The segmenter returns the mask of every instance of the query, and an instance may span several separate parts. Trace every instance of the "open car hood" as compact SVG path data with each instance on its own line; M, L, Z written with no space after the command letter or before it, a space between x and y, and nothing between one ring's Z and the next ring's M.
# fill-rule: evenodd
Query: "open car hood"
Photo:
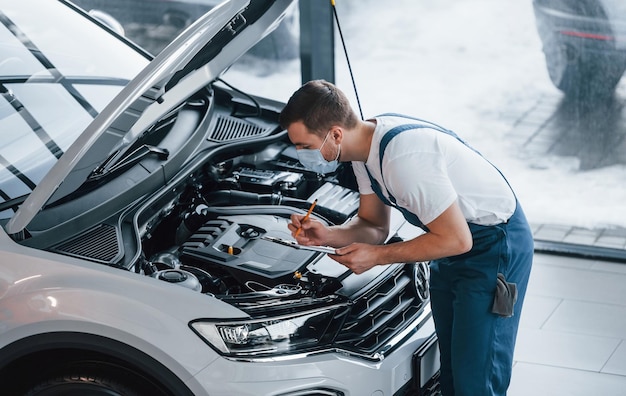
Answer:
M37 213L49 203L69 195L87 180L96 168L103 167L105 162L114 163L117 156L124 155L124 148L130 146L145 130L196 92L216 79L243 54L278 26L293 0L229 0L215 7L183 32L148 64L102 111L67 150L20 207L5 226L6 231L12 235L22 233Z

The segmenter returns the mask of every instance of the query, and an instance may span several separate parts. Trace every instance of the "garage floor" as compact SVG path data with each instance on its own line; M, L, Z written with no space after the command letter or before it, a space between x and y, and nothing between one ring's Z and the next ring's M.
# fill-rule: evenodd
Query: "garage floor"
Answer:
M512 381L508 396L546 395L555 396L576 396L580 395L625 396L626 390L626 229L594 230L552 224L532 224L537 250L519 330ZM582 147L561 119L556 121L554 115L567 113L567 107L554 100L539 100L536 108L529 112L512 130L527 148L547 153L573 153L573 147ZM624 125L606 127L618 128L618 141L604 142L612 148L600 147L597 152L605 152L609 155L594 155L596 150L588 145L578 153L582 166L590 168L622 162L624 158Z
M556 396L598 395L609 396L624 396L626 392L626 265L621 263L537 253L535 259L519 330L512 381L509 396L545 395Z

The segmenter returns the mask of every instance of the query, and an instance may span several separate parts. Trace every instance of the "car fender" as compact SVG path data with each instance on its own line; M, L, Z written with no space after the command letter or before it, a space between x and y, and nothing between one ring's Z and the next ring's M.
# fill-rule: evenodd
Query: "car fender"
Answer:
M0 322L1 346L23 339L41 334L64 333L71 333L100 336L117 341L145 353L158 361L167 362L166 366L185 368L176 373L184 377L195 374L217 357L216 353L207 345L185 324L151 306L130 301L125 297L82 289L68 290L64 288L42 292L35 292L0 300ZM40 347L49 348L45 344Z
M59 333L72 333L97 336L116 341L141 351L170 368L174 368L175 374L184 379L193 376L219 356L187 326L191 320L202 318L241 318L246 316L243 312L214 298L186 288L124 270L60 255L20 246L11 241L5 233L0 233L0 247L2 251L0 262L0 350L12 343L39 335Z

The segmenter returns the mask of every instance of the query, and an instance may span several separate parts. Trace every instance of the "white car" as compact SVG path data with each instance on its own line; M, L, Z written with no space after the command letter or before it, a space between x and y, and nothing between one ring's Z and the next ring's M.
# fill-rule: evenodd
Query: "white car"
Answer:
M99 395L294 396L437 395L438 349L429 304L427 263L396 263L356 275L321 252L294 247L287 226L291 213L304 213L317 198L313 216L330 224L341 224L356 214L359 199L349 165L328 176L308 172L298 163L295 150L276 120L284 104L248 95L219 78L234 61L277 26L293 0L234 0L221 3L183 32L155 58L106 29L68 1L0 0L0 382L3 395ZM397 214L387 243L415 236L417 231Z

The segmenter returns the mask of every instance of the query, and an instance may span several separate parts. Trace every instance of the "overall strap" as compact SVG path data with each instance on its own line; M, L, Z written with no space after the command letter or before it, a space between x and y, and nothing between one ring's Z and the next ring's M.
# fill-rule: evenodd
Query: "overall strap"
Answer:
M494 167L500 174L511 190L513 194L517 199L515 192L510 184L507 179L498 167L497 167L483 156L479 151L475 149L460 137L454 132L448 129L446 129L432 122L409 116L396 113L385 113L378 116L378 117L385 116L397 117L409 119L418 121L427 125L422 126L427 128L430 124L430 128L446 133L451 136L455 137L459 141L472 150L478 154L486 161ZM381 172L382 170L382 150L380 156ZM381 142L381 150L382 148L382 140ZM385 148L388 143L388 141L385 145Z
M414 117L400 114L396 113L385 113L378 116L379 117L396 117L408 119L413 120L419 122L421 127L434 129L452 136L467 146L471 148L475 151L471 146L456 134L456 133L437 124L429 121Z
M377 117L390 116L404 118L419 122L419 123L399 125L386 132L381 139L379 151L379 164L382 177L382 165L385 149L393 138L399 134L407 130L418 129L433 129L447 134L455 138L469 148L484 158L477 150L472 147L455 133L434 123L414 117L404 115L395 113L384 113ZM373 190L381 201L385 204L396 208L403 214L404 218L412 224L419 227L427 232L429 231L426 225L424 225L418 216L404 208L398 206L395 197L386 189L389 199L384 196L380 185L374 178L369 171L366 165L366 170ZM515 194L508 181L497 167L485 159L488 162L498 171L508 185L515 196Z
M389 199L387 199L383 193L380 185L365 166L373 190L381 201L385 204L396 208L402 213L404 218L412 224L419 227L428 233L429 230L425 224L413 213L397 205L395 197L386 189ZM406 124L397 126L386 132L380 142L379 157L381 173L382 176L382 162L385 150L392 138L407 130L423 128L432 128L432 125L416 124Z

